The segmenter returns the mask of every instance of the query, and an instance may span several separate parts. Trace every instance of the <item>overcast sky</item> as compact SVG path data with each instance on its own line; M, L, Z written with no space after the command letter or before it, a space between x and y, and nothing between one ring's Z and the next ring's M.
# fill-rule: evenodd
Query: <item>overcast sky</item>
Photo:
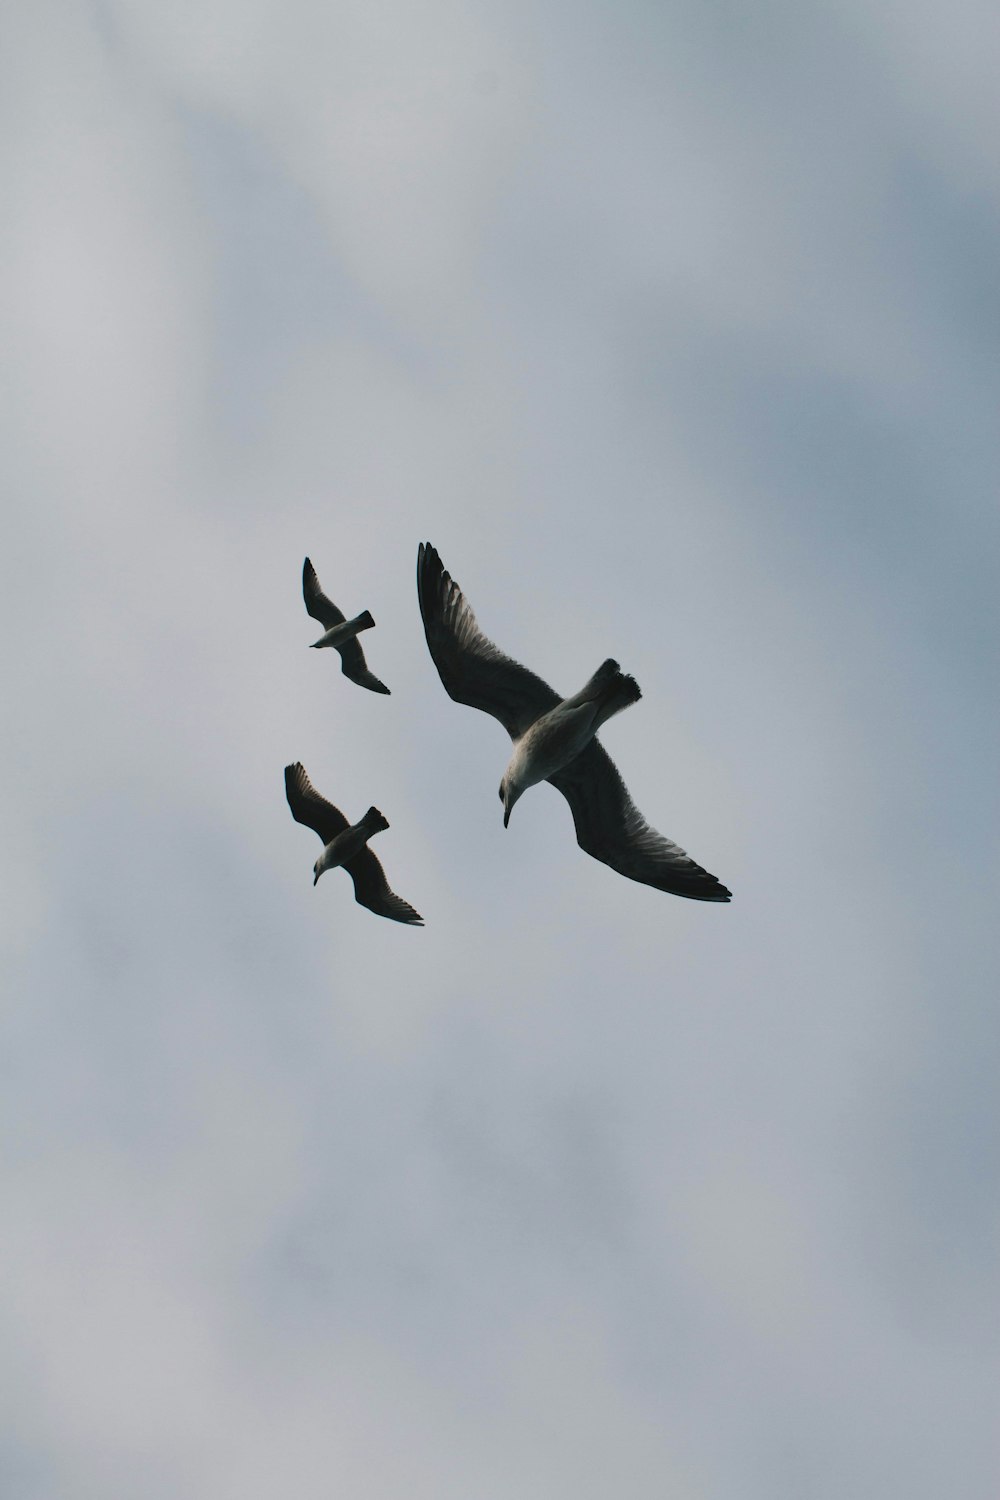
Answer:
M1000 395L1000 20L988 0L791 3L400 0L10 0L1 41L4 588L1 1183L0 1490L12 1500L873 1500L994 1500L1000 1490L1000 1024L997 997L997 495ZM577 849L566 803L545 785L525 795L505 832L497 789L510 746L500 725L447 699L425 648L413 584L418 541L433 541L492 639L568 694L613 654L644 692L602 735L645 816L733 889L731 907L682 901L622 879ZM427 920L421 931L374 918L338 871L311 887L318 841L288 815L281 768L295 759L352 818L376 802L392 824L376 843L392 884ZM304 555L345 612L375 614L364 647L390 698L344 680L300 601Z

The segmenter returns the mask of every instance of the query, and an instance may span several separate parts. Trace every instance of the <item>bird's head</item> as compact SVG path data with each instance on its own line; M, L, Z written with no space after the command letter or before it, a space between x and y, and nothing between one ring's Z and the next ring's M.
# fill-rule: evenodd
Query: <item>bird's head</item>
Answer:
M504 828L508 826L511 812L523 789L514 779L505 774L499 788L499 796L504 805Z

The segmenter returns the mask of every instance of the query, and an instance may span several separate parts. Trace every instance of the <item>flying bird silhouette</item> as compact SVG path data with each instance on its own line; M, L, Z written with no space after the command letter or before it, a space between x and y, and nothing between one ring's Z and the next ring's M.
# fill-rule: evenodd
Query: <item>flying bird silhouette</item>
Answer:
M480 630L472 610L455 580L446 572L434 546L421 543L418 550L417 577L419 603L429 651L450 698L490 714L504 725L514 744L500 788L506 827L514 804L528 787L547 779L569 802L580 847L624 876L676 895L702 901L729 902L731 893L678 846L650 826L636 808L617 769L597 739L596 731L606 720L642 696L636 682L607 659L580 692L565 700L539 677L504 654Z
M356 901L380 916L411 925L423 925L423 920L413 907L390 889L380 862L367 846L369 838L391 826L376 807L370 807L359 822L352 825L342 813L315 790L301 762L286 766L284 773L287 800L294 819L316 831L325 847L314 865L314 887L324 870L343 866L352 877Z
M364 654L357 638L359 632L374 627L375 621L368 610L348 621L337 606L323 593L314 567L307 556L303 568L303 595L308 614L324 626L324 635L311 645L317 649L327 647L335 648L341 656L343 674L359 685L378 693L389 694L390 690L368 669Z

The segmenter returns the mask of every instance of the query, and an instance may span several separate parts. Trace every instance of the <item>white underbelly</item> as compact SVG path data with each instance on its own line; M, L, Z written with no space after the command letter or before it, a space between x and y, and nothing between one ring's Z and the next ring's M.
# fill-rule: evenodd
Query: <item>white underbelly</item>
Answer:
M567 710L554 709L530 728L518 743L512 766L516 766L516 778L522 786L534 785L547 779L565 766L583 750L594 736L592 704L587 704Z

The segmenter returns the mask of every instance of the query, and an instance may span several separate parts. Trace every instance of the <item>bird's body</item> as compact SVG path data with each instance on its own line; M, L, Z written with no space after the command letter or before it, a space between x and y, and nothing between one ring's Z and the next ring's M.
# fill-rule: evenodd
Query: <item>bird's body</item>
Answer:
M356 901L381 916L411 925L422 925L422 919L411 905L391 891L380 862L368 847L369 839L390 825L378 808L371 807L357 823L351 825L345 815L316 791L301 763L293 763L284 769L286 795L293 817L318 834L323 843L323 851L314 864L314 885L326 870L343 866L352 877Z
M504 654L482 634L469 604L430 544L420 544L417 569L418 595L429 650L445 689L453 699L491 714L505 726L513 742L512 755L500 787L506 827L513 805L528 787L548 779L569 801L579 844L586 852L631 879L693 900L728 902L731 893L678 846L650 826L633 803L618 772L596 737L597 729L610 717L641 697L638 685L609 658L579 692L565 700L540 678Z
M324 871L346 864L366 846L370 838L379 832L388 829L389 825L383 814L373 805L357 823L349 825L326 844L321 855L314 864L314 885Z
M505 806L504 822L507 827L512 806L528 787L549 779L583 752L605 720L640 698L641 692L634 679L621 673L617 663L608 658L579 693L561 701L541 715L513 740L512 755L501 783L500 794Z
M312 643L312 649L320 649L329 647L338 648L348 641L355 639L360 632L374 627L375 622L370 612L366 610L352 619L333 626L324 633L319 640Z
M323 625L325 634L312 644L314 648L333 647L341 656L343 674L359 685L377 693L388 694L391 690L368 669L365 657L357 637L360 632L374 627L375 621L368 610L348 621L343 613L323 592L314 567L307 556L303 568L303 595L307 613Z

